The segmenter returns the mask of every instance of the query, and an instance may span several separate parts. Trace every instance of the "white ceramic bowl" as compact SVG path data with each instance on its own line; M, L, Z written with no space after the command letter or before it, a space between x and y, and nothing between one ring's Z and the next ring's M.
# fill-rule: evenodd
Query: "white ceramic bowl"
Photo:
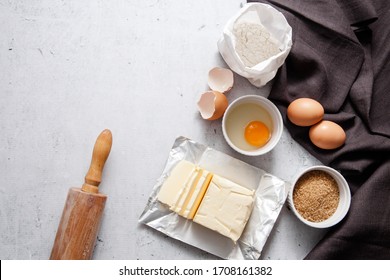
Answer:
M229 105L224 114L222 122L222 128L224 137L227 143L236 151L242 154L250 156L256 156L264 154L272 150L276 146L280 139L283 131L283 120L281 115L278 109L271 101L264 97L256 95L246 95L248 96L243 96L237 99ZM271 133L271 137L267 143L263 146L258 148L254 148L250 150L247 150L239 147L233 143L227 131L226 125L232 111L243 104L254 104L262 107L269 115L272 121L272 127L270 127Z
M349 186L345 179L339 172L332 168L325 166L313 166L308 168L299 174L295 180L291 189L288 196L288 203L291 209L298 219L307 225L316 228L327 228L335 225L343 219L346 215L350 207L351 199L351 195ZM334 178L338 185L340 197L338 206L334 214L327 219L321 222L313 222L309 221L302 217L296 209L293 202L293 193L296 183L302 175L309 172L314 170L318 170L326 172Z

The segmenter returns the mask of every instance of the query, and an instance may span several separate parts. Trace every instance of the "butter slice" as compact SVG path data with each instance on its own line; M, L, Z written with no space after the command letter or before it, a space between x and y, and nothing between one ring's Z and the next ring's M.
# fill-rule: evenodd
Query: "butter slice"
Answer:
M212 174L206 170L197 167L194 171L188 182L184 186L181 191L179 198L174 205L171 206L170 209L176 212L180 215L188 219L193 219L194 216L200 204L207 189L212 178Z
M159 201L169 206L169 209L188 219L192 219L194 216L200 204L210 182L213 174L197 166L190 162L183 160L177 164L167 179L163 184L157 197Z
M187 182L193 174L195 170L195 165L187 161L180 161L174 168L171 173L162 186L158 194L157 199L161 202L171 207L175 204L177 200L180 196L182 192L183 187Z
M254 197L254 190L250 190L220 176L214 174L213 178L193 220L195 222L206 227L218 232L223 235L228 237L235 242L239 239L250 216L253 207Z

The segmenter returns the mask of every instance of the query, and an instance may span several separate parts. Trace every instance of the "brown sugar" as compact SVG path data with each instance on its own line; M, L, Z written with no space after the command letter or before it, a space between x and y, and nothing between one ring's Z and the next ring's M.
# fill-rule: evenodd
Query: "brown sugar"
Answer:
M338 185L334 178L326 172L318 170L313 170L303 175L296 183L293 193L293 199L294 205L299 214L305 219L312 222L320 222L325 220L332 216L336 210L339 202L339 190Z

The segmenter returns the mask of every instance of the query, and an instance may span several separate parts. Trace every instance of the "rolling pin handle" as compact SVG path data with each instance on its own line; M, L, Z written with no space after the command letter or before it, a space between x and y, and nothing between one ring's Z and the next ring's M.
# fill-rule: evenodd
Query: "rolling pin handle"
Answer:
M82 187L82 191L89 193L98 193L98 187L101 181L102 173L104 165L109 155L111 149L112 143L112 134L110 130L106 129L101 132L97 139L93 150L91 163L88 171L85 177L85 182Z

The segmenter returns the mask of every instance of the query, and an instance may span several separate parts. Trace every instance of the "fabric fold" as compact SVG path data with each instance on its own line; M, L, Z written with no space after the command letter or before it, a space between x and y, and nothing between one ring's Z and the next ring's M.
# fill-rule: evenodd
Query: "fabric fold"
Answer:
M322 241L308 254L307 259L390 259L390 80L390 4L388 0L365 1L351 0L293 1L273 0L250 1L270 4L284 14L293 31L293 46L289 55L275 78L269 98L278 106L284 118L285 125L295 140L323 163L340 171L349 183L353 197L350 211L343 221L331 229ZM308 138L308 128L295 126L286 117L286 110L289 103L298 97L310 97L319 101L325 108L325 119L334 121L343 127L347 135L347 140L344 146L335 150L322 150L314 146Z

